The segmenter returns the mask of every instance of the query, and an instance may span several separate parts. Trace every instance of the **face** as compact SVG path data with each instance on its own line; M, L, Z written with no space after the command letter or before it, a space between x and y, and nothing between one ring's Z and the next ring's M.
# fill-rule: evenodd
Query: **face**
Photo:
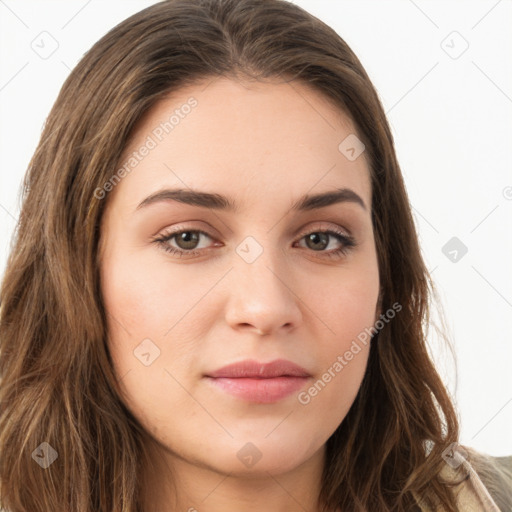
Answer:
M285 472L323 455L326 441L344 419L358 392L366 367L369 345L356 339L378 319L379 274L371 218L371 190L369 170L364 151L358 158L340 142L357 132L350 119L305 84L259 83L249 85L223 78L181 89L157 104L138 124L122 162L131 165L111 192L101 226L100 265L102 293L109 323L109 349L123 392L123 401L169 458L231 474ZM327 193L323 199L304 199Z

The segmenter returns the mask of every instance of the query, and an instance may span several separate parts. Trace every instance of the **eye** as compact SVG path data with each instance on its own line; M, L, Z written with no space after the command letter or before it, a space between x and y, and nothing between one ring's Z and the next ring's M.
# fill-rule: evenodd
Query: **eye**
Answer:
M320 252L324 256L331 258L341 257L346 255L352 248L356 246L356 243L354 238L340 231L334 230L319 230L310 232L302 237L300 240L304 239L306 247L311 249L315 252ZM341 246L325 252L325 250L334 238Z
M308 232L301 237L299 241L305 240L305 247L326 257L341 257L347 254L356 244L354 238L340 231L332 230L318 230ZM179 230L165 234L151 240L159 245L167 252L180 257L188 257L201 255L209 247L197 247L202 238L213 239L207 232L200 230ZM329 251L324 250L330 246L333 241L338 243L340 246Z
M205 231L199 230L181 230L166 234L153 240L153 241L157 243L166 251L172 254L178 255L179 257L188 256L195 256L200 254L202 252L197 250L197 245L201 237L212 238ZM173 246L170 242L174 239L178 247Z

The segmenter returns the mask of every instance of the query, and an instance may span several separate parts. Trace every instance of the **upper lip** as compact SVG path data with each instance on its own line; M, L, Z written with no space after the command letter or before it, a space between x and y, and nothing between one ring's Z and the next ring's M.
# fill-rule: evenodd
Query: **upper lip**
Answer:
M293 377L309 377L310 375L305 369L290 361L282 359L278 359L267 363L264 363L253 360L247 360L227 365L207 374L206 377L219 378L269 378L284 377L288 376Z

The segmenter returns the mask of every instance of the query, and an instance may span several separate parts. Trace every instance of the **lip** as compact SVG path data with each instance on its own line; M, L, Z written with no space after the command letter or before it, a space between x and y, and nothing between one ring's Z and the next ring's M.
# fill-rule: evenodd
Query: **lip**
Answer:
M278 359L267 363L263 363L253 360L246 360L225 366L205 375L208 381L218 389L246 401L256 403L275 403L285 398L300 389L311 376L305 369L290 361L282 359Z

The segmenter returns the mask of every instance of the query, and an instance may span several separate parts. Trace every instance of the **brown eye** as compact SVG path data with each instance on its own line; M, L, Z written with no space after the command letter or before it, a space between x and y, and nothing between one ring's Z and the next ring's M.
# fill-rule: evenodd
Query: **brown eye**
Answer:
M200 233L193 231L184 231L176 234L171 238L175 238L177 246L181 249L188 250L195 249L199 241L200 237Z
M162 236L152 240L158 244L166 251L181 257L194 256L199 255L202 251L208 247L198 247L202 236L210 240L213 238L207 233L200 230L181 230L162 235Z
M306 245L300 245L315 252L322 256L330 258L340 258L346 255L350 250L356 246L356 242L354 238L340 231L332 230L318 230L302 236L301 241L304 240ZM330 244L332 239L338 242L338 247L334 246L331 250L325 250Z
M300 241L305 240L305 248L329 258L341 257L347 254L351 248L355 247L356 243L353 238L344 233L333 230L327 230L323 231L319 230L306 234L301 237ZM198 247L202 237L213 240L209 234L200 230L182 230L169 233L153 240L161 246L167 252L180 257L200 256L209 246ZM325 250L333 241L337 241L339 246L329 250Z
M309 234L305 237L306 245L310 248L314 250L322 250L328 247L330 235L324 232L317 232Z

